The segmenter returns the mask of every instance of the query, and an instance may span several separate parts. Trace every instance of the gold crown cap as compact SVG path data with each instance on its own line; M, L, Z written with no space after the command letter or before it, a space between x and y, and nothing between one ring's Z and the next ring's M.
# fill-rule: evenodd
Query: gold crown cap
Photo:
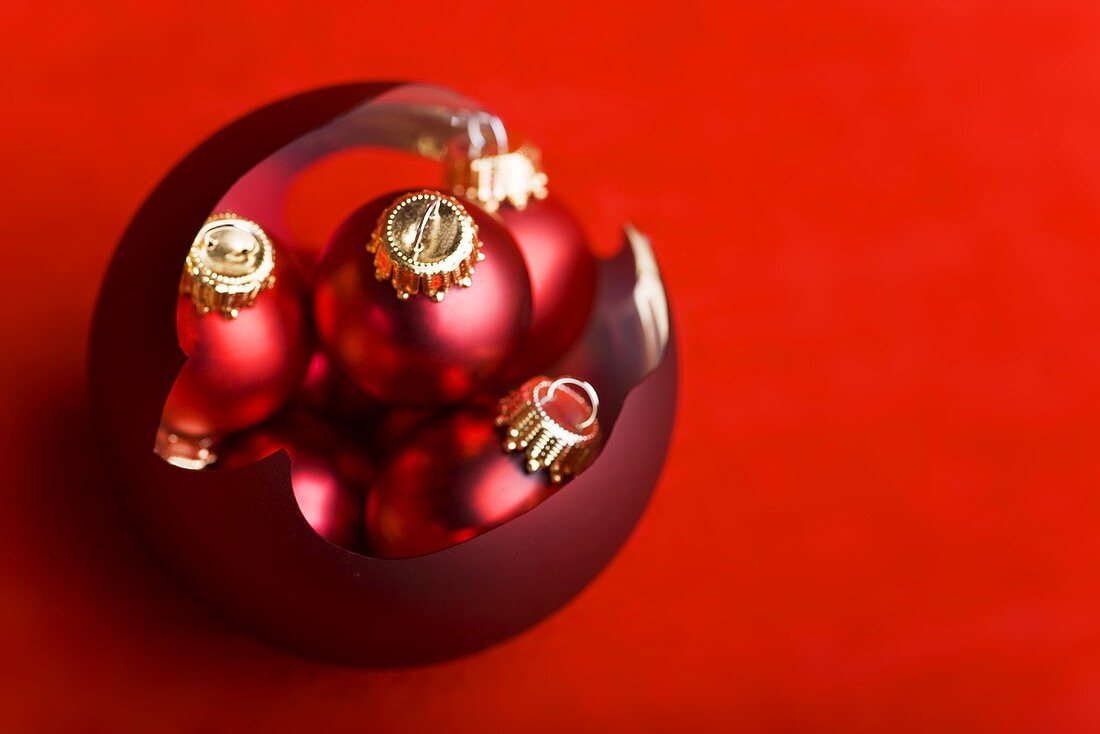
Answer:
M454 192L475 202L488 212L495 212L505 201L518 209L524 209L531 198L544 199L547 195L547 176L541 169L541 155L536 147L524 145L514 151L476 157L466 160L455 160L448 170L448 183Z
M180 292L190 295L192 302L201 314L215 312L226 318L236 318L241 310L252 306L258 295L275 284L274 267L274 247L265 232L257 223L230 212L224 212L210 216L196 235L186 260Z
M168 463L181 468L192 470L202 470L217 460L217 455L213 449L213 439L209 437L202 437L198 438L179 435L172 432L162 425L158 429L155 441L154 452Z
M366 250L374 255L375 277L380 281L390 281L399 299L406 300L414 295L420 294L439 302L451 286L470 287L475 263L484 260L477 225L465 207L453 197L431 189L401 195L381 214Z
M495 424L505 432L502 448L507 452L523 452L526 458L525 467L530 473L546 468L552 483L558 484L580 473L591 463L602 440L597 414L599 405L598 396L590 384L572 377L561 377L554 380L544 375L531 379L499 401Z

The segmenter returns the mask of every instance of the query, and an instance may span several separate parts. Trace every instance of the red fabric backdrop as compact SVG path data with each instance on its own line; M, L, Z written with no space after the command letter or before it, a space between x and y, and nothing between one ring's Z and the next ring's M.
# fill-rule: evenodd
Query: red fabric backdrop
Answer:
M1095 455L1100 432L1100 12L1095 3L851 2L445 4L216 2L17 2L0 9L4 36L0 189L4 216L0 378L5 478L0 484L0 730L119 732L338 729L361 731L1096 731L1100 726L1100 468ZM273 99L315 86L365 77L438 80L479 98L542 144L555 191L581 209L601 245L630 217L651 233L664 266L683 340L682 408L666 475L634 539L595 584L562 612L513 642L465 660L423 669L375 672L328 668L267 649L214 620L155 569L126 529L89 442L83 369L90 308L116 238L153 184L192 145L234 117Z

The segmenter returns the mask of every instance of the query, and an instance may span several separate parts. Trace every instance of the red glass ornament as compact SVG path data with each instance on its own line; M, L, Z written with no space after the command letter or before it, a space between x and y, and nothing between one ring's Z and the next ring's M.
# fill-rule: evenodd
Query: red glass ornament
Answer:
M305 519L316 532L331 543L353 550L360 549L363 536L363 516L366 490L375 474L374 464L363 451L354 446L335 429L317 419L304 414L295 413L270 425L232 436L218 450L218 460L214 469L235 469L253 464L280 449L286 449L291 459L291 482L294 496Z
M400 558L424 555L468 540L533 508L554 491L545 472L528 473L523 467L523 456L502 451L500 431L493 424L494 412L485 410L464 410L434 420L412 437L404 449L397 453L383 469L368 493L366 521L370 547L373 553L385 558Z
M597 276L597 264L585 234L575 216L561 203L552 196L542 200L530 199L522 210L507 204L502 205L497 213L515 240L526 262L531 283L533 303L531 326L519 354L506 371L509 382L526 379L551 364L575 342L588 322L594 302Z
M450 287L441 303L418 294L401 301L390 282L375 279L374 257L365 249L381 214L402 192L376 198L353 214L337 232L317 265L314 287L314 317L322 345L341 371L367 394L384 401L423 406L460 402L488 383L518 350L530 323L531 291L524 260L510 235L500 223L471 203L465 206L477 224L485 260L477 263L471 287Z
M181 435L199 437L227 433L260 423L284 405L301 383L310 357L309 328L305 312L304 285L295 264L283 256L276 259L275 284L260 294L252 305L242 309L236 318L228 319L215 312L200 314L186 294L177 300L176 323L180 346L188 358L175 382L164 407L162 423L168 430Z

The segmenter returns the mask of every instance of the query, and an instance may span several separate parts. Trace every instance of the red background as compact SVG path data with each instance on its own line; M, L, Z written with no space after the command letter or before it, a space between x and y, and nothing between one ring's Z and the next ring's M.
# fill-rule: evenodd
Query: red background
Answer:
M805 2L602 4L569 0L535 5L204 2L33 3L20 0L1 9L3 250L0 381L5 477L0 516L0 729L123 731L339 728L360 731L1096 731L1100 726L1100 498L1095 445L1100 437L1100 9L1089 3ZM326 667L267 649L210 617L157 570L128 532L91 447L83 376L88 323L98 283L121 229L160 176L197 141L253 107L312 86L364 78L419 78L439 81L479 98L542 145L555 191L582 209L598 242L610 244L621 221L632 217L654 237L674 302L684 350L682 405L667 472L637 533L607 571L568 608L520 638L469 659L423 669L372 672Z

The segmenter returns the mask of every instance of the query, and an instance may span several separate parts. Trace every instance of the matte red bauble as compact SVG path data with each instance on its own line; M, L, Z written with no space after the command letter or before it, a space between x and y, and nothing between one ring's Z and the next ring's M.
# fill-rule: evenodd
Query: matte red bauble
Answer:
M368 248L379 221L395 201L417 196L413 193L398 193L377 198L353 214L338 231L318 262L314 287L314 312L321 343L340 370L364 392L383 401L422 406L460 402L487 384L518 350L530 323L531 291L524 260L510 235L501 224L472 204L464 207L476 225L482 259L467 276L467 265L451 280L407 277L392 266L393 258L386 260L386 273ZM417 220L422 231L434 214L430 208ZM419 230L414 244L419 247Z
M364 453L341 436L339 432L310 416L295 414L277 421L275 425L261 427L233 437L218 449L216 470L237 469L251 465L283 448L291 457L291 482L294 496L305 519L316 532L331 543L353 550L360 549L363 536L363 515L366 490L374 476L374 465Z
M596 260L588 245L588 241L578 221L566 207L551 196L545 199L530 199L522 210L506 203L498 210L498 214L515 240L526 262L532 289L533 305L531 326L519 355L506 372L512 381L524 379L542 370L563 354L576 340L588 322L594 301L596 285Z
M227 433L262 422L284 405L302 381L310 355L309 329L305 312L304 288L295 266L284 256L276 260L274 285L259 294L251 305L241 308L232 319L215 311L201 313L189 296L181 295L177 301L176 324L180 346L188 357L164 406L162 422L167 429L178 434L197 437Z
M502 451L500 432L494 427L492 410L465 410L436 420L413 436L406 447L395 455L372 486L367 500L367 531L372 552L384 558L401 558L423 555L466 541L531 509L554 491L545 472L527 472L521 457Z

